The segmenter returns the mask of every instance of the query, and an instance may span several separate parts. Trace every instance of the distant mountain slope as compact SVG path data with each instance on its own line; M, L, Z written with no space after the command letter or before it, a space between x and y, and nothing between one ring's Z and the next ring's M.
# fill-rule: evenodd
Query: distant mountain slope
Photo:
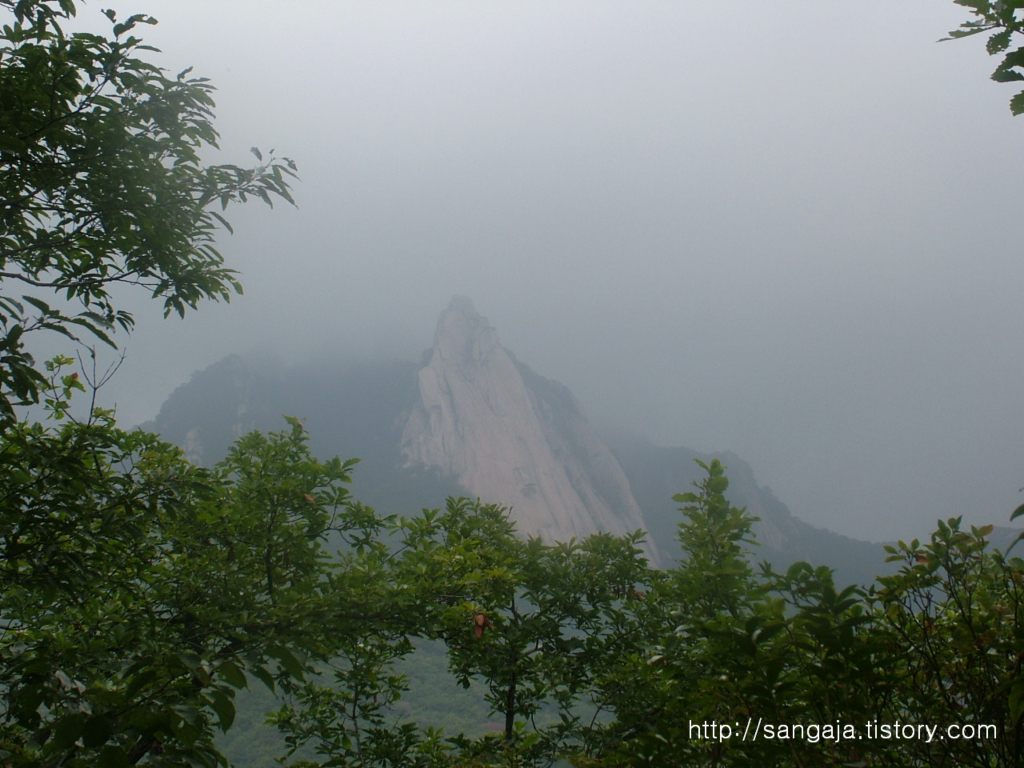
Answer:
M522 532L563 539L605 529L618 533L643 528L649 532L649 556L662 567L678 558L677 525L681 518L672 495L689 489L702 472L692 460L713 458L686 448L661 448L641 438L600 438L568 388L535 373L498 344L496 333L467 300L456 300L441 316L433 346L420 362L354 362L287 367L232 356L196 374L168 398L155 420L146 426L182 447L193 459L210 465L222 458L235 438L252 429L268 431L285 428L284 415L305 418L314 451L321 456L359 457L352 488L356 497L386 513L408 514L442 505L447 495L472 495L510 506ZM779 569L798 559L837 568L839 581L867 582L884 568L882 547L814 528L795 518L768 488L758 485L751 467L730 453L718 456L728 468L731 501L761 518L755 530L762 545L754 557L773 561Z
M892 571L893 567L884 562L886 555L881 544L865 542L813 527L793 516L786 506L766 487L758 484L750 466L734 453L703 454L684 447L661 448L641 437L617 435L606 439L626 474L638 503L643 510L650 535L660 542L662 555L676 560L680 554L679 545L675 541L679 523L683 518L672 495L692 489L692 484L703 477L703 471L693 460L698 459L706 463L717 457L725 466L730 483L727 497L734 506L746 507L751 514L760 519L754 529L760 546L754 550L753 562L770 561L778 572L798 561L807 561L815 565L827 565L835 570L837 584L870 584L878 574Z
M255 364L233 355L193 375L192 380L173 391L154 421L144 426L182 447L193 460L210 465L220 460L238 437L251 430L274 431L287 427L283 415L304 419L315 454L324 457L360 458L352 477L355 497L385 513L412 514L425 507L442 507L447 496L464 492L455 482L441 477L440 472L404 467L405 460L399 452L400 431L414 400L416 363L402 361L370 362L286 368L265 363Z

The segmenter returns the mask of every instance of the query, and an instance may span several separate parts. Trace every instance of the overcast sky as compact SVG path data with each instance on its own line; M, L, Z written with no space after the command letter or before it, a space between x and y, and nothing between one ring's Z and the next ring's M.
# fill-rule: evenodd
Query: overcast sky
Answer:
M106 392L127 424L153 417L167 394L195 371L233 352L272 351L292 359L354 355L417 357L431 343L435 319L454 294L468 295L497 329L502 343L537 372L569 385L596 423L640 430L658 443L737 452L795 513L813 524L872 540L927 534L939 516L1003 523L1024 497L1024 416L1022 202L1024 195L1024 119L1009 116L1010 86L992 83L983 38L936 43L968 16L950 0L829 1L515 2L278 2L135 0L115 4L121 15L146 11L161 21L143 35L164 52L156 60L173 72L190 65L216 83L223 162L250 163L250 145L293 157L299 165L298 210L251 205L231 215L237 233L220 244L247 291L228 307L209 305L184 321L161 321L155 306L138 301L139 331L127 341L128 360ZM98 16L101 4L80 11L85 20Z

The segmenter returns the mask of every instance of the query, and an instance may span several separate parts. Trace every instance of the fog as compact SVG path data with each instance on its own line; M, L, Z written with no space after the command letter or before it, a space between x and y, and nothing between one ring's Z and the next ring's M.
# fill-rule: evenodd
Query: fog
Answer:
M184 320L162 320L155 302L132 297L139 329L122 342L128 358L103 395L126 424L152 418L165 397L195 371L231 353L270 353L291 360L361 356L415 358L431 344L435 319L454 293L471 297L507 347L539 373L569 385L597 424L640 431L660 444L733 451L803 520L846 534L874 540L926 535L940 516L1003 523L1024 497L1023 262L1019 227L1024 175L1024 118L1012 119L1007 104L1014 88L988 81L997 60L985 54L983 37L936 43L968 15L950 2L550 2L276 2L135 0L115 5L120 14L150 12L161 24L140 32L163 52L155 60L173 73L188 66L216 83L222 150L210 160L249 164L251 145L293 158L299 164L298 209L251 204L228 212L237 233L219 242L225 257L241 274L246 293L228 305L206 305ZM100 6L82 8L82 23L96 23Z

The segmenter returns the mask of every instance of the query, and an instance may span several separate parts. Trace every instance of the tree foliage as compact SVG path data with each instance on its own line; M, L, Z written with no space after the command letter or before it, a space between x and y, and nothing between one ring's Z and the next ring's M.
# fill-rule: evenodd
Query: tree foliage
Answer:
M608 764L764 765L795 766L1014 766L1022 761L1024 618L1022 561L990 549L985 539L992 527L962 532L959 519L941 522L929 545L913 542L889 548L892 558L903 562L901 570L869 587L835 587L829 569L798 562L782 575L765 564L754 578L736 544L749 534L749 517L721 502L722 470L713 463L699 493L676 497L687 504L680 539L697 549L664 582L676 624L649 653L642 686L655 691L647 718L632 724L632 734L608 757ZM880 725L934 726L935 736L881 736ZM991 727L984 737L952 737L983 724ZM773 729L772 737L748 738L766 724ZM790 728L785 738L777 737L781 724ZM710 724L729 729L727 733L707 729Z
M0 12L7 16L0 37L0 418L11 421L14 405L36 402L46 381L26 347L25 333L46 329L74 338L83 331L110 344L114 329L130 330L134 318L116 303L115 285L137 285L163 302L165 314L182 314L204 299L225 299L242 290L233 270L226 267L214 241L220 227L231 228L219 210L252 196L271 204L276 197L293 203L288 182L295 174L295 163L254 152L260 164L254 168L203 164L204 149L217 147L218 135L212 123L213 87L205 78L190 77L188 70L172 77L142 56L155 51L133 33L141 25L156 23L151 17L137 14L119 23L113 10L105 12L112 26L111 36L65 31L77 8L73 0L0 0Z
M957 39L984 33L991 33L985 46L989 55L1001 55L1002 59L991 76L995 82L1015 82L1024 81L1024 45L1017 45L1020 41L1019 35L1024 34L1024 4L1010 0L955 0L956 4L968 8L974 17L950 33L950 39ZM1024 114L1024 90L1011 97L1010 104L1011 114L1016 115Z
M170 764L225 765L213 736L233 726L235 692L257 680L286 697L272 717L300 766L549 766L562 759L578 765L1015 766L1021 759L1024 700L1024 563L988 548L985 529L960 530L959 520L941 523L928 545L913 542L890 549L902 570L868 588L835 586L829 569L798 562L784 574L748 565L752 518L727 503L724 467L713 461L695 492L680 495L682 559L668 572L651 571L640 556L638 534L619 538L604 534L562 544L520 539L502 508L462 499L409 518L383 517L352 500L346 488L353 463L315 460L298 421L279 434L244 436L219 466L199 469L153 435L118 430L107 413L83 423L65 416L54 426L19 423L0 440L0 558L4 588L0 594L0 756L9 766ZM494 734L450 733L400 715L408 682L396 664L423 642L441 642L454 678L486 689L480 723L497 713L502 727ZM894 722L947 726L995 725L983 739L881 739L864 729ZM837 726L841 737L743 739L739 733L751 725ZM56 414L79 383L56 361L47 395ZM709 723L730 726L729 739L703 730Z
M362 526L365 516L345 490L351 464L317 461L307 452L305 432L297 422L282 434L246 436L222 464L208 471L186 462L181 451L144 432L117 430L109 413L98 412L86 423L66 419L57 428L19 422L0 439L0 684L0 758L9 766L77 765L182 764L214 765L224 761L212 743L213 728L229 729L234 718L233 693L252 677L272 686L279 680L303 677L306 659L323 656L323 627L336 615L324 546L332 532L343 535ZM78 382L56 368L53 396L59 399Z
M797 562L782 575L765 563L757 572L749 566L752 517L728 504L724 466L713 460L694 492L682 494L681 563L665 572L650 571L638 558L636 538L602 536L562 545L517 539L501 508L452 499L447 509L400 521L389 583L419 618L391 639L388 654L361 638L378 665L368 677L349 655L329 685L298 695L276 720L291 734L293 746L314 743L321 759L295 765L436 765L549 766L561 759L582 766L690 765L697 766L1019 766L1024 705L1024 563L988 548L985 529L960 530L959 520L943 521L927 546L915 541L890 549L902 570L869 586L836 586L830 569ZM453 674L462 682L480 681L488 690L486 707L502 718L500 732L482 736L447 734L400 719L395 705L407 685L389 664L410 651L412 636L442 638ZM880 729L910 724L918 735L894 737ZM960 739L960 728L992 728ZM361 711L365 737L357 741ZM354 705L357 687L363 708Z
M257 683L282 696L270 719L286 738L281 763L299 766L586 766L1018 766L1024 761L1024 562L989 547L989 528L963 530L959 518L939 523L931 539L888 548L901 570L870 585L836 586L830 569L797 562L784 574L750 564L753 517L728 503L725 467L712 460L694 491L679 495L681 560L674 568L654 572L641 557L641 533L558 543L521 538L503 507L461 498L414 516L381 515L351 498L348 487L355 462L313 457L303 425L292 418L281 433L244 435L215 468L200 468L154 434L119 429L111 413L93 407L83 421L72 418L68 400L86 387L62 356L39 368L25 347L24 333L45 328L73 337L81 328L107 341L113 327L131 328L131 317L115 305L115 284L142 285L179 315L206 298L225 299L240 288L212 242L224 207L252 196L290 200L291 161L262 160L255 170L201 164L202 149L216 145L210 83L184 73L172 78L138 56L149 50L131 32L149 17L110 18L113 37L64 31L76 8L72 0L0 0L11 19L0 37L0 457L0 763L9 767L228 765L214 737L235 727L236 691ZM455 680L485 690L479 723L500 718L493 733L451 733L403 717L400 704L410 685L398 666L426 642L442 649ZM964 2L982 18L960 34L994 30L989 52L1004 53L1019 30L1015 5ZM896 723L942 729L940 738L882 737L880 727ZM18 421L15 405L41 399L52 422ZM1024 81L1020 49L1006 54L997 76ZM954 739L948 728L993 729Z
M452 765L467 761L476 765L550 765L556 758L593 752L601 728L599 690L606 659L616 658L619 649L634 647L636 623L621 620L622 604L638 598L637 584L648 572L638 547L639 534L618 538L605 533L560 545L519 538L503 507L451 498L444 510L427 510L420 516L391 520L394 552L382 560L375 556L378 574L388 569L378 594L390 593L391 611L381 607L375 621L339 644L337 657L326 664L324 679L292 690L291 700L272 718L287 734L291 748L311 747L323 762L303 761L295 765ZM492 713L501 716L499 731L485 735L443 734L435 728L395 720L394 705L408 687L404 676L395 672L394 662L413 651L413 640L443 642L453 677L466 688L473 681L484 683L487 710L480 711L481 725Z

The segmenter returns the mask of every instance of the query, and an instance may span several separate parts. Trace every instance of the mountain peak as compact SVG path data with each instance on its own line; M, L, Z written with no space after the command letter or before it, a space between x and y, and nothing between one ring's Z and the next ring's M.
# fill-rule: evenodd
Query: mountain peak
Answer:
M461 312L472 315L479 316L475 309L474 303L470 297L455 295L451 300L448 307L442 315L449 312Z
M438 320L434 341L433 354L451 365L462 367L480 364L499 347L497 333L484 317L477 313L470 298L456 296L451 301L447 309L442 312Z
M457 481L469 494L509 507L522 532L562 541L604 531L620 534L644 528L642 517L620 465L593 430L575 398L562 386L537 375L521 364L498 343L497 332L466 298L456 297L440 315L429 360L418 374L419 395L403 431L401 449L407 466L427 466ZM647 544L648 556L654 557L654 546Z

